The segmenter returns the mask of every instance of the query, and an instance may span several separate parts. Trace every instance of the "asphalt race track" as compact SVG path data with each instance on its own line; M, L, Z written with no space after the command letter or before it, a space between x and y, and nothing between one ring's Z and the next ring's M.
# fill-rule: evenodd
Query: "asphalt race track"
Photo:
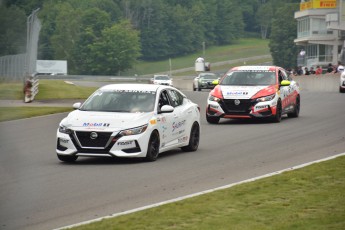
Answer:
M301 90L301 110L299 118L283 118L281 123L259 122L255 121L223 120L217 125L211 125L207 123L204 116L207 91L197 92L185 91L186 95L200 105L202 114L202 134L199 150L191 153L185 153L179 150L169 152L161 155L156 162L146 163L136 160L85 158L79 158L75 164L62 163L57 158L55 152L55 140L57 125L66 114L60 114L0 123L0 229L52 229L171 199L181 196L236 182L345 152L345 134L344 130L345 96L337 91L323 91Z

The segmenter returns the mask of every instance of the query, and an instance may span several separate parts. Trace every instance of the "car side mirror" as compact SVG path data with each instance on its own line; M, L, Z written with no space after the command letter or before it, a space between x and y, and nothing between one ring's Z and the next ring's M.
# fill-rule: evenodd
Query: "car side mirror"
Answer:
M217 80L212 81L213 86L214 85L218 85L219 83L219 79L215 79Z
M75 103L73 105L74 110L75 109L79 109L81 105L81 103L79 102Z
M291 82L287 80L283 80L282 82L281 80L280 86L288 86L292 83Z
M163 105L160 110L160 113L172 113L174 111L174 107L173 107L170 105Z

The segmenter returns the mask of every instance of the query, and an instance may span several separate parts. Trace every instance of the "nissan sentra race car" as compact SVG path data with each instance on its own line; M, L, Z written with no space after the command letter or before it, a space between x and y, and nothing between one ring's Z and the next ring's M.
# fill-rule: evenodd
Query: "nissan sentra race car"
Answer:
M82 156L103 157L111 157L144 158L148 161L153 161L157 159L159 153L176 148L180 148L184 151L196 151L199 145L200 133L200 115L199 106L191 101L179 90L169 86L144 84L114 84L103 86L90 96L83 104L79 103L74 104L75 110L70 113L61 121L57 130L57 144L56 151L58 159L67 162L74 162L77 158Z
M300 92L298 83L293 80L283 68L275 66L239 66L231 69L220 79L218 84L210 93L208 97L206 111L206 118L209 123L218 123L221 118L245 119L248 118L268 118L275 122L280 122L282 115L286 114L290 117L298 117L300 110Z

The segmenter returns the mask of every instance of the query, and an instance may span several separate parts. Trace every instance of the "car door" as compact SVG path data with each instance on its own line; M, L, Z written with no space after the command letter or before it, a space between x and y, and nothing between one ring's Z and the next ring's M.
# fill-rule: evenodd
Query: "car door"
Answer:
M287 112L291 103L291 95L292 93L291 84L287 86L280 86L280 97L281 97L283 113ZM283 69L279 69L279 74L278 72L279 79L279 83L280 83L284 80L289 80L286 71Z
M174 112L170 113L160 113L161 108L165 105L171 105L172 107L171 103L167 90L162 90L160 93L158 101L158 106L157 111L158 109L157 119L160 125L159 124L161 136L161 142L160 140L161 146L159 147L163 148L169 146L173 140L173 131L172 126L176 119L175 116L176 116Z
M183 95L176 90L172 89L169 89L168 92L171 103L174 108L174 113L173 111L174 119L174 120L172 124L172 140L171 144L177 144L189 137L188 136L190 131L188 127L192 126L191 125L192 115L192 109L188 104L184 98L185 98Z

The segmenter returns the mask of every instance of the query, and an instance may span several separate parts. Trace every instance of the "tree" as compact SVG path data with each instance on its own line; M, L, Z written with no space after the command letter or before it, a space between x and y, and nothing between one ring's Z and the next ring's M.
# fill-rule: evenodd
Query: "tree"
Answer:
M274 64L280 66L287 68L294 67L296 65L297 53L297 47L294 43L294 40L297 36L297 23L294 19L294 12L298 10L299 4L285 4L278 9L272 21L272 30L269 45Z
M91 8L80 13L80 22L78 26L80 29L78 35L75 39L75 43L71 50L73 53L71 61L75 62L75 72L83 74L88 74L92 71L90 66L94 64L95 60L91 56L91 46L97 41L102 39L102 33L104 29L111 26L110 15L104 11L103 11L98 8Z
M89 45L90 51L89 55L92 62L90 63L89 68L90 74L109 75L114 75L120 72L131 68L133 64L140 55L140 47L139 34L131 25L129 21L125 20L119 23L115 24L109 28L105 28L102 32L100 39Z
M273 16L273 10L272 3L270 2L264 2L266 3L262 3L258 9L256 16L258 23L260 26L261 37L262 39L266 39L268 34L268 31L271 25L271 21Z
M217 40L217 44L222 45L233 43L232 42L242 36L244 25L242 16L242 12L240 11L235 3L227 0L221 0L217 2L217 19L216 28Z
M8 55L22 53L26 53L26 17L24 11L15 6L11 6L8 8L4 6L0 6L0 55Z

